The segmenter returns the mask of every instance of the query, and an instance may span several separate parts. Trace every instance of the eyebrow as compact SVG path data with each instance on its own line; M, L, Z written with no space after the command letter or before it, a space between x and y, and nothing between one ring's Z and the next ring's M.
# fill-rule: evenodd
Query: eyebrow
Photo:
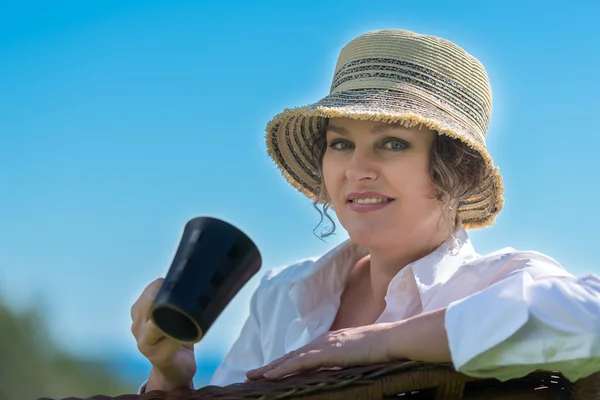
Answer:
M398 129L404 129L406 128L399 123L386 123L384 124L380 124L373 127L372 130L373 133L381 133L385 132L389 130Z
M371 130L371 133L375 134L379 134L393 129L400 129L405 128L401 124L397 123L385 123L374 126ZM331 131L339 134L345 136L349 135L349 131L345 128L332 125L327 126L327 131Z
M349 134L349 132L346 128L334 126L335 125L328 125L326 130L329 131L337 133L345 136Z

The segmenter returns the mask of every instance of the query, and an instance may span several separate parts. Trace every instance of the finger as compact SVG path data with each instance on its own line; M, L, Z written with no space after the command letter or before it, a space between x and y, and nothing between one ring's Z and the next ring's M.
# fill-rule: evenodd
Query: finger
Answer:
M323 366L323 363L320 356L315 353L303 353L291 359L270 371L265 373L264 377L271 380L279 379L292 374L304 373L307 372L317 370Z
M251 380L254 380L263 378L263 374L268 371L272 370L278 367L290 359L293 358L297 351L291 352L278 359L275 360L268 364L256 369L248 371L246 374L246 377Z
M160 339L158 343L153 346L148 348L148 355L146 356L152 365L162 368L172 365L174 357L177 352L181 347L181 344L169 338L165 337Z
M285 361L281 358L263 366L256 369L247 371L246 376L247 378L251 380L255 380L263 378L263 374L268 371L278 366Z
M149 313L150 307L162 285L164 281L164 278L158 278L152 282L145 288L140 296L133 305L131 309L131 315L132 321L141 320L146 321L149 317Z
M157 278L146 287L143 292L142 295L147 296L154 298L162 286L164 281L164 278Z
M143 327L150 318L150 311L152 303L161 287L164 280L162 277L154 281L146 287L138 299L131 308L132 325L131 330L138 341L139 339L139 335Z
M139 345L144 346L153 346L158 343L161 339L167 336L156 326L152 320L147 320L144 324L140 330L138 341Z
M146 287L140 297L141 309L141 315L144 320L148 320L150 317L150 310L152 302L154 301L163 284L164 280L163 278L158 278Z

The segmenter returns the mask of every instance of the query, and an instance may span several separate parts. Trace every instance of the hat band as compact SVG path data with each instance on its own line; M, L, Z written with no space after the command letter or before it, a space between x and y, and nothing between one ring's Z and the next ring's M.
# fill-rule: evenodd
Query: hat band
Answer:
M484 99L476 95L473 91L461 84L445 75L439 73L431 69L415 63L392 58L373 57L369 58L364 58L344 63L335 73L332 83L332 90L336 87L341 75L361 70L353 67L364 64L374 64L374 66L378 66L380 70L387 70L394 71L395 69L390 65L397 65L402 67L409 68L420 73L422 77L442 82L449 86L451 86L480 105L483 109L491 108L491 99ZM479 87L478 90L484 90L484 87Z
M335 75L331 88L332 93L342 91L361 89L405 90L407 88L419 88L441 103L442 108L449 106L459 109L478 126L481 132L485 132L490 118L489 106L472 91L468 91L465 87L426 68L410 62L383 58L366 58L347 63L339 69ZM384 64L394 64L410 68L410 69ZM371 64L352 68L353 66L367 63Z

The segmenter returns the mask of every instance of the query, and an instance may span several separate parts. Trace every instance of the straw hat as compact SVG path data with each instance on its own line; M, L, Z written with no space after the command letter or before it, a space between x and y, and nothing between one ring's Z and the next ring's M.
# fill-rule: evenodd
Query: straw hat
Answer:
M356 38L343 47L338 59L329 95L310 105L285 110L273 118L267 125L266 141L268 152L289 182L312 200L317 198L317 188L320 181L317 166L310 161L308 145L309 138L325 126L327 117L343 117L373 121L402 123L406 128L421 124L437 132L460 140L481 154L486 164L486 172L478 194L460 203L457 212L465 228L481 228L492 224L503 205L503 189L501 176L486 148L486 137L492 109L492 94L486 71L480 62L455 44L443 39L402 30L379 30L366 33Z

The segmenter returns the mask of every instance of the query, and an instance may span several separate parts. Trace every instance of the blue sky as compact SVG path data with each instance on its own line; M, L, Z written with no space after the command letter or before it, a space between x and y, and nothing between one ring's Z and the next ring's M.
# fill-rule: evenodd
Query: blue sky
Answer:
M303 258L321 254L348 237L343 230L323 243L312 234L319 217L309 201L287 185L266 154L263 129L272 116L285 108L310 103L327 94L339 49L355 36L372 29L401 28L444 37L459 44L482 61L488 70L494 93L494 106L488 146L504 177L506 205L494 227L470 233L480 254L506 246L538 250L555 258L576 275L600 272L597 254L599 181L597 176L600 129L597 115L600 104L598 6L590 1L568 6L544 1L515 2L447 1L404 2L372 0L368 2L218 2L140 1L75 1L0 3L0 222L0 292L16 308L31 306L43 308L53 335L71 352L94 355L109 352L137 352L130 330L129 309L147 283L166 273L186 221L200 215L218 216L235 224L251 235L263 252L263 271ZM244 288L197 347L198 357L220 358L233 341L247 313L248 300L257 283L258 275Z

